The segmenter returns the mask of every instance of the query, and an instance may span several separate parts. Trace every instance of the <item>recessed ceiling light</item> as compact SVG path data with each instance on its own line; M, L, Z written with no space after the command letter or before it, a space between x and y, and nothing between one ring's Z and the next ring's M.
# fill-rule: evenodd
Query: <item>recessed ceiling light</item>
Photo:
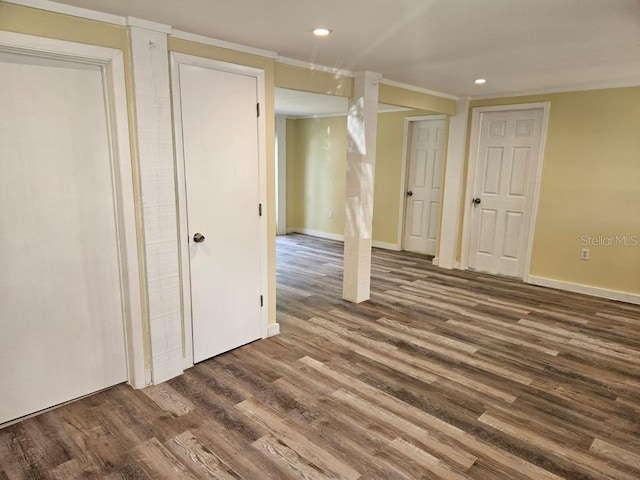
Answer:
M331 32L332 31L326 28L316 28L313 31L313 35L321 37L328 36Z
M475 84L481 85L486 83L486 79L480 78L479 78L474 81Z

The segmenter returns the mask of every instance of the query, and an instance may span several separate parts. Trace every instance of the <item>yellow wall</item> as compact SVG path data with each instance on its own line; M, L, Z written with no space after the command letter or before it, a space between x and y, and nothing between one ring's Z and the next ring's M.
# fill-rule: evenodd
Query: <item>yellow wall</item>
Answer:
M388 104L425 111L425 113L454 115L456 112L456 101L452 99L437 96L421 92L409 90L399 87L381 83L379 86L379 103L383 103Z
M343 236L345 220L344 214L347 146L346 116L324 118L287 120L287 133L288 153L287 157L288 197L287 223L289 228L310 230ZM374 196L373 241L394 244L398 242L398 229L405 117L423 115L428 112L407 111L378 114L377 145ZM335 213L332 219L328 216L331 210Z
M635 294L640 294L640 246L590 246L590 261L579 260L583 234L592 237L614 237L618 235L635 235L640 243L640 87L635 87L472 101L471 107L533 102L550 101L551 105L538 213L534 237L531 275L557 280Z
M332 234L342 235L344 231L345 175L347 143L346 116L296 120L295 153L293 158L287 158L287 167L292 164L295 187L294 192L287 192L289 197L293 197L297 210L296 225L291 226ZM330 211L333 211L333 218L330 218ZM287 139L291 135L287 130Z
M321 70L298 67L280 63L275 63L275 84L277 87L323 94L327 94L345 97L351 97L353 94L353 78L326 72Z

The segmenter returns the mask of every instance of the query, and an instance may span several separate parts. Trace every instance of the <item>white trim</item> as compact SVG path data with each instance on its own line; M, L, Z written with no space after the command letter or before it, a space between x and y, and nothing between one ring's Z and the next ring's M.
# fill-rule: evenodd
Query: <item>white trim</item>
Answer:
M539 205L543 166L550 111L550 102L543 102L542 105L543 112L542 117L541 134L539 144L539 152L534 181L533 196L531 202L530 219L528 231L529 231L525 253L523 276L523 281L527 282L529 280L535 230Z
M577 92L584 91L634 87L640 86L640 81L634 81L630 82L608 83L587 85L564 87L528 91L522 92L512 92L475 96L470 97L474 100L497 99L550 94Z
M529 275L527 283L534 285L572 292L613 300L640 305L640 295L631 293L612 290L591 286L569 282L534 276Z
M447 115L441 114L439 115L426 115L410 117L405 117L404 122L403 145L399 198L399 212L397 236L399 249L405 250L404 241L405 221L407 196L406 195L408 178L409 158L411 154L410 149L411 122L415 122L429 120L447 120Z
M398 82L383 78L379 83L383 84L396 87L401 88L412 91L431 95L453 100L458 100L461 98L454 95L428 89Z
M130 17L126 17L126 25L128 26L140 28L166 34L172 34L172 27L169 25L163 24L129 16Z
M142 307L142 295L140 289L141 276L138 253L136 217L135 213L136 203L134 191L131 156L123 54L120 50L9 32L0 31L0 50L39 56L46 58L56 58L101 66L103 71L110 123L109 127L114 175L113 179L117 200L117 223L119 254L121 273L121 292L123 304L123 315L128 383L135 388L141 388L146 385L145 356Z
M276 62L283 64L298 67L310 70L319 71L327 73L335 74L347 77L354 77L355 73L351 71L329 67L295 59L278 55L276 55Z
M121 16L106 13L50 1L46 0L1 0L4 2L38 9L77 17L122 26L126 26L125 18Z
M274 59L278 58L277 52L251 47L231 42L220 40L205 36L174 29L171 34L171 37L203 44L235 51L263 57Z
M447 154L443 185L443 192L441 218L437 256L439 260L439 266L448 269L455 268L460 225L461 221L460 210L464 189L463 184L465 161L465 152L467 140L470 99L462 99L457 101L456 114L449 119Z
M438 257L434 257L432 260L432 265L437 266L439 266L440 262L439 258Z
M267 337L270 337L275 336L280 334L280 324L278 323L276 323L272 325L269 325L268 330Z
M394 251L401 251L401 249L399 245L395 243L391 243L378 241L373 240L375 241L372 241L372 247L382 249Z
M461 269L468 269L471 229L471 203L467 200L472 197L476 176L481 114L487 112L543 109L541 132L536 171L533 181L533 188L531 204L529 229L525 253L523 281L527 282L529 275L531 258L539 200L549 115L550 109L550 102L537 102L520 104L479 107L472 108L472 122L470 138L469 157L464 203L461 263Z
M174 138L175 144L176 176L178 200L179 232L179 246L182 281L182 291L184 315L185 360L193 360L193 336L191 302L191 293L189 269L189 255L188 244L182 240L188 237L185 177L182 138L182 134L175 134ZM179 65L184 64L255 77L257 82L257 100L261 105L265 105L265 72L261 69L179 53L170 52L172 94L175 132L182 132L181 110ZM269 298L268 291L269 284L268 267L267 190L266 115L262 114L258 118L258 131L259 199L265 210L260 223L260 280L264 303L260 311L261 321L261 338L267 338L269 332L268 327Z

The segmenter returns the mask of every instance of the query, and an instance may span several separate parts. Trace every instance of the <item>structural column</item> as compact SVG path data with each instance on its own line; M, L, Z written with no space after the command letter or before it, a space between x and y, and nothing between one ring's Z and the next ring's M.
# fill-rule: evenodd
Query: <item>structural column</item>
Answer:
M173 147L168 57L167 52L167 36L171 31L171 27L129 17L128 21L133 69L135 121L135 142L137 149L142 225L144 240L144 259L146 279L149 342L146 349L151 351L148 359L152 382L156 384L183 373L183 351L178 236L177 229L175 174Z
M372 72L364 72L356 75L354 79L354 95L350 100L347 120L348 134L348 147L346 171L346 189L345 202L346 216L344 250L343 298L354 303L359 303L370 299L371 250L372 246L372 225L376 150L378 91L380 75Z

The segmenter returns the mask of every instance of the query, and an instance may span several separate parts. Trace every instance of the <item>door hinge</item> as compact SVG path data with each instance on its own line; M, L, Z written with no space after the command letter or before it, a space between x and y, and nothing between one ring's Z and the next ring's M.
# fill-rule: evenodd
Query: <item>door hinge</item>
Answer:
M260 202L259 206L258 211L259 209L259 216L262 216L262 205Z
M263 295L260 295L260 306L262 307L264 306L264 302Z
M257 117L261 116L260 115L260 105L261 104L257 103Z

